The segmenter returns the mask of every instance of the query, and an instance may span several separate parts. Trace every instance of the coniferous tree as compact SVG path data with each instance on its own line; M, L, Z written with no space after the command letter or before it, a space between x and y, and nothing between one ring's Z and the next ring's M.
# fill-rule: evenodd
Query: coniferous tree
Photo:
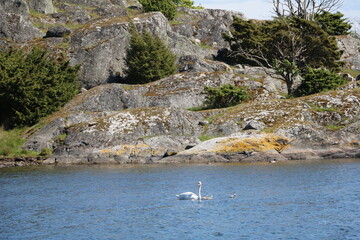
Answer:
M304 96L308 95L322 92L335 89L340 86L346 83L348 81L336 73L329 71L325 69L314 69L310 68L304 76L304 79L302 83L298 89L297 88L296 95L299 96Z
M132 32L132 36L130 42L130 46L127 51L127 55L125 61L127 68L125 72L127 81L128 83L141 84L151 82L163 78L172 74L176 72L175 56L161 40L158 36L153 37L150 32L144 32L140 34L133 28L131 32Z
M175 17L176 11L176 5L173 0L140 0L139 2L141 3L143 7L145 12L150 12L159 11L163 13L165 17L166 17L170 20L171 20Z
M22 50L16 50L12 49L6 52L0 52L0 124L4 125L8 128L24 126L29 126L37 123L41 118L46 116L59 109L59 107L69 101L78 91L78 86L76 79L77 67L71 67L68 62L56 60L48 56L47 52L38 48L34 48L27 54Z
M345 15L340 12L334 13L332 13L324 11L320 13L315 15L315 20L320 26L320 27L330 35L345 35L349 34L349 30L350 30L352 26L351 25L347 20L343 18L344 16Z
M173 2L178 6L189 7L191 7L189 8L194 7L194 1L188 0L173 0Z

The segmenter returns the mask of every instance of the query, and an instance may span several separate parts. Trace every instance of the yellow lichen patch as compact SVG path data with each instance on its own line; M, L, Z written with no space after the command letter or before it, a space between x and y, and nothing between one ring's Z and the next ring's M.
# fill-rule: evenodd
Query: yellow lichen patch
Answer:
M360 142L355 140L354 140L350 142L350 146L360 148Z
M283 150L288 146L290 141L283 137L272 135L267 135L263 137L241 138L234 137L232 138L226 138L218 141L214 147L213 151L219 153L231 153L249 151L255 151L260 152L270 150L275 150L279 152Z

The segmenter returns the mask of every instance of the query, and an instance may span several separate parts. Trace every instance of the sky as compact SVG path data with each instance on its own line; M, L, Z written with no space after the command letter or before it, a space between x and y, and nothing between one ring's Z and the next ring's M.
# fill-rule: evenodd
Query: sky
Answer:
M249 19L270 19L274 15L272 9L273 9L272 0L194 0L195 5L200 5L206 8L215 9L223 9L236 11L241 12ZM341 7L334 12L339 11L343 13L347 19L348 19L352 22L360 23L360 0L343 0L343 3ZM360 24L355 24L356 32L359 32L360 28Z

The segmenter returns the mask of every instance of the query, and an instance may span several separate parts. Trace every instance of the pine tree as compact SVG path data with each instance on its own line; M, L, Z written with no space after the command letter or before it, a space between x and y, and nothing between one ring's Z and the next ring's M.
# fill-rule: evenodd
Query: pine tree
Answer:
M351 25L346 19L343 19L344 15L340 12L334 13L335 14L328 12L324 11L319 14L315 14L315 20L320 26L320 27L330 35L345 35L349 34L349 30L350 30L352 26Z
M173 0L174 3L178 6L186 7L190 7L190 8L194 7L194 1L188 0Z
M127 70L125 71L126 77L128 83L141 84L151 82L163 78L172 74L176 72L175 56L174 55L161 40L158 36L153 37L149 32L144 32L140 35L133 27L132 32L132 36L130 42L130 46L127 51L127 55L125 59L125 62L127 66Z
M140 0L140 2L142 5L145 11L146 12L150 12L159 11L163 13L165 17L166 17L170 20L171 20L175 17L176 11L176 5L173 0Z
M325 69L315 69L309 68L307 72L304 76L304 80L303 81L299 88L297 89L296 94L298 96L304 96L322 92L335 89L340 86L346 83L347 81L336 73L329 71Z
M71 67L67 61L58 61L50 57L47 52L38 48L34 48L27 54L22 50L16 50L12 49L6 52L0 52L0 123L9 128L24 126L29 126L35 124L42 118L59 109L59 107L66 103L78 92L78 86L76 80L77 67Z

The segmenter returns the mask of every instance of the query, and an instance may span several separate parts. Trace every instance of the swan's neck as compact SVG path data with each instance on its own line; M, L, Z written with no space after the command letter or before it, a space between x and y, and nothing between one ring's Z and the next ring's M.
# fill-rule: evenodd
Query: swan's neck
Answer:
M201 184L198 188L198 197L200 201L201 199Z

